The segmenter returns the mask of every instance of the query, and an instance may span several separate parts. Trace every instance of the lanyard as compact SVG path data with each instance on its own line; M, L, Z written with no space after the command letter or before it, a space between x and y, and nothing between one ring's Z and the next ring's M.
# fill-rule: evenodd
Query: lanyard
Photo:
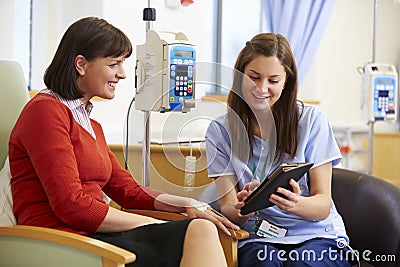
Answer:
M257 167L255 163L256 162L253 162L252 175L252 180L257 180L261 183L266 177L266 171L268 159L268 157L267 157L264 162L262 170L260 179L257 178ZM259 162L260 160L262 155L260 153L260 155Z
M254 163L253 161L252 176L252 180L257 180L261 183L266 177L266 171L268 159L268 155L264 162L262 170L260 179L257 179L257 167L254 160ZM259 217L259 211L255 211L255 228L259 227L259 225L261 221ZM262 154L261 152L258 163L262 158Z

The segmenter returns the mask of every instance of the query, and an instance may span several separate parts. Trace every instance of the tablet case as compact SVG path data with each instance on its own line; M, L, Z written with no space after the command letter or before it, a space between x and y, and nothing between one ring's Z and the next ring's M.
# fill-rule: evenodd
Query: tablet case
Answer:
M304 175L313 165L313 163L291 163L289 164L285 163L278 166L257 188L244 200L245 206L241 209L240 214L245 215L250 213L256 211L273 206L274 204L269 201L269 197L272 193L276 193L276 189L280 187L291 190L291 186L289 184L289 180L293 179L296 181L300 180Z

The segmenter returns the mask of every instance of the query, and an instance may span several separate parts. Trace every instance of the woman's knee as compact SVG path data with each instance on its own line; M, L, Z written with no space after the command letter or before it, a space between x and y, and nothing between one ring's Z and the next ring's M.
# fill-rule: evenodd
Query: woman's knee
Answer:
M204 238L208 239L210 238L214 238L218 239L218 233L216 225L212 222L208 220L204 219L193 219L189 224L187 231L187 237L192 236L190 237L200 238Z

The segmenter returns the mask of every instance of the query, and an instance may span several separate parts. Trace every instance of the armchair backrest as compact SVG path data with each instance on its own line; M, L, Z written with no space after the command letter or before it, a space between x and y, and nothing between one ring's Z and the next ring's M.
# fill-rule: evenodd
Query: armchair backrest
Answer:
M11 131L23 107L29 99L29 94L21 66L17 62L11 61L0 60L0 225L12 225L16 223L12 208L12 199L10 183L11 175L7 158L8 152L8 142Z
M2 168L6 159L8 152L8 142L10 133L23 107L29 99L29 94L21 66L17 62L11 61L0 60L0 132L0 169Z
M361 254L368 249L372 254L367 257L373 260L376 255L385 255L385 257L396 257L396 262L390 262L386 261L378 262L374 262L374 266L396 266L400 265L400 188L386 181L373 176L354 171L344 169L334 168L332 179L332 197L338 211L343 218L350 241L350 245Z

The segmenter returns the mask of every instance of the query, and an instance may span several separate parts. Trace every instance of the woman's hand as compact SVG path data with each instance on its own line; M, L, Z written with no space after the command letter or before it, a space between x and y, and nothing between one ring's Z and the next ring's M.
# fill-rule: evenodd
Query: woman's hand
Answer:
M224 216L217 211L213 209L206 203L192 199L190 205L186 207L186 212L189 218L199 218L206 219L211 221L219 228L225 233L230 236L231 236L230 232L229 232L228 228L234 230L238 230L241 228L230 221Z
M154 205L156 210L159 210L179 213L186 212L189 218L200 218L207 219L213 222L218 227L227 234L231 235L228 228L235 230L241 229L236 225L230 221L224 216L218 212L214 210L206 203L198 201L194 199L190 198L167 194L161 194L156 197L156 200Z
M284 210L289 211L294 208L295 208L300 198L300 194L301 192L299 184L293 179L292 178L289 182L292 188L292 191L285 189L281 187L277 187L276 194L271 194L269 200L271 202L276 205L281 209Z

